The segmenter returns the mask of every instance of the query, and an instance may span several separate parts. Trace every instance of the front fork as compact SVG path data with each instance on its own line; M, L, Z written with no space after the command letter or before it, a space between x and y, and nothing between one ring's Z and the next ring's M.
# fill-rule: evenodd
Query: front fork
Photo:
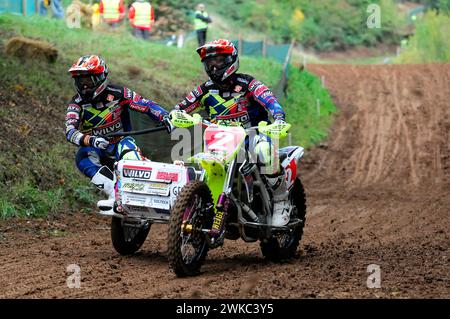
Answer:
M235 173L237 160L235 157L230 163L227 170L222 192L219 196L215 207L215 211L212 228L208 231L211 239L211 244L218 243L223 243L225 231L226 220L228 216L228 208L230 199L229 196L231 194L233 185L233 178Z
M207 209L214 209L213 223L211 229L202 229L201 231L207 234L209 238L210 247L216 247L223 243L226 220L228 214L227 209L230 200L229 196L232 190L234 173L235 173L237 159L235 157L228 165L228 169L225 169L223 165L219 163L207 162L200 161L201 165L207 174L207 183L212 193L213 198L216 203L215 208L213 205ZM193 230L193 226L187 223L188 216L183 216L183 221L181 227L182 233L191 233Z

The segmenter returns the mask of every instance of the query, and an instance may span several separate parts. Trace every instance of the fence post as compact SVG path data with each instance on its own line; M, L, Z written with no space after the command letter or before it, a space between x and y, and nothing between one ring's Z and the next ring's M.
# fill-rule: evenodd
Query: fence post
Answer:
M263 39L262 52L262 56L265 57L266 57L266 52L267 38L265 35Z
M178 37L177 42L177 48L182 48L184 44L184 32L181 32Z
M239 32L238 39L238 52L239 56L242 56L243 50L243 43L241 34Z
M27 14L27 0L22 0L22 10L23 16L26 16Z
M294 38L291 42L290 46L287 53L283 67L283 73L286 77L287 79L287 72L289 64L289 62L292 52L295 42Z

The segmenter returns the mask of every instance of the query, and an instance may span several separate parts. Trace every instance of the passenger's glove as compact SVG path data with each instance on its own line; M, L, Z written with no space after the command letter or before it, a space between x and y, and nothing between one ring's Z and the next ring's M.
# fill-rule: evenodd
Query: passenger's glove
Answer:
M172 123L170 119L170 118L169 114L168 114L163 117L163 123L166 127L168 133L170 134L175 128L175 127Z
M110 145L109 141L101 137L99 137L91 136L89 142L90 145L94 147L99 149L104 150Z

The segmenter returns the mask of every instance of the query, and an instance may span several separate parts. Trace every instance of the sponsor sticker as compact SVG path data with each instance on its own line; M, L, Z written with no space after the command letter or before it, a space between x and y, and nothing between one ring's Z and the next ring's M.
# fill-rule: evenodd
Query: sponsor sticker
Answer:
M68 112L66 115L66 119L78 119L79 117L79 113L73 112Z
M133 102L138 102L141 98L142 97L138 94L134 92L133 95Z
M77 105L73 104L70 104L67 110L69 112L79 112L81 108Z
M238 76L237 81L243 83L248 84L248 81L246 79L239 77Z
M127 196L126 195L125 204L135 203L133 204L145 204L146 200L146 198L145 197Z
M258 96L262 95L265 91L269 90L267 86L263 85L261 85L257 87L255 91L255 95Z
M154 189L165 190L167 189L167 184L161 183L149 183L148 185L150 189Z
M165 205L169 205L169 200L160 198L154 198L153 201L153 203L158 204Z
M199 97L201 96L203 92L201 88L201 86L198 86L196 90L193 91L194 96Z
M145 184L133 183L125 183L122 185L122 189L126 191L143 191L145 186L143 185Z
M161 111L157 110L151 109L151 112L154 116L159 117L160 117L161 113Z
M127 99L131 99L132 97L132 92L127 88L125 88L124 91L124 97Z
M270 91L265 91L261 96L262 99L266 99L266 98L271 96L274 94Z
M145 213L148 212L148 208L140 206L128 205L127 208L132 211L141 212Z
M121 129L122 129L122 122L119 120L121 119L116 119L116 120L112 122L102 126L96 127L92 129L92 135L106 135L106 134L118 131Z
M123 177L130 178L141 179L146 180L150 180L151 176L151 173L152 169L147 167L126 166L124 166L122 171Z
M158 171L156 178L156 179L161 180L176 182L179 180L179 174L176 172L172 172Z
M67 126L74 125L75 125L80 121L77 119L67 119L65 123L66 123Z
M193 93L194 92L190 92L187 96L186 99L191 103L193 103L196 99L196 98Z
M146 190L146 193L154 195L167 196L169 195L169 188L167 184L163 183L149 183Z
M252 91L258 86L262 84L260 81L254 80L250 83L249 90Z
M146 112L148 109L148 107L143 105L135 104L130 104L130 108L139 112Z
M188 113L189 113L195 110L198 105L198 103L193 103L195 104L192 104L186 108L184 110Z
M170 203L169 199L158 197L154 197L156 198L152 198L152 202L151 206L155 208L168 209L170 208Z
M182 188L182 186L175 186L171 189L173 190L171 191L173 195L178 196L178 195L180 192Z

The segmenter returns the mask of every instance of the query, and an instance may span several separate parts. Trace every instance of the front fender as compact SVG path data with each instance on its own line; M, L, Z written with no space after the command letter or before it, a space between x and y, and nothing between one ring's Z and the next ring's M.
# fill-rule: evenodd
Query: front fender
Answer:
M219 197L223 190L223 186L225 182L226 174L225 166L223 162L210 154L206 153L199 153L188 159L189 161L197 163L205 170L205 181L211 191L214 203L217 203Z
M300 160L304 154L304 148L299 146L293 147L288 147L293 149L289 151L289 155L285 158L281 164L283 168L286 179L288 189L290 189L294 184L296 178L298 178L300 169Z

